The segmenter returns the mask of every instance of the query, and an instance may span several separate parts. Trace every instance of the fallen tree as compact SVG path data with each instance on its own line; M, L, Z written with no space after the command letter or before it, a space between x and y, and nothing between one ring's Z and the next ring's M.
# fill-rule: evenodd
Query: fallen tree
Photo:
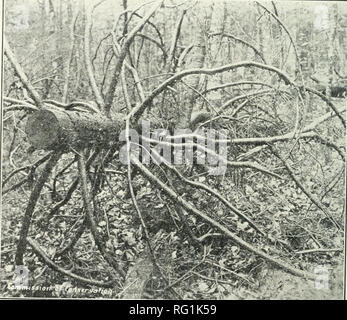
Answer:
M108 84L107 90L100 90L94 73L96 69L90 56L91 7L86 13L84 56L89 83L98 107L91 108L87 102L66 103L66 90L61 102L42 99L26 76L6 41L5 54L31 97L24 100L5 96L6 112L23 112L27 117L25 132L29 142L35 149L53 151L32 164L17 168L6 177L4 183L8 184L22 173L24 179L6 189L6 195L31 181L34 185L22 221L15 261L17 265L24 264L27 242L34 252L48 267L83 284L105 286L123 282L126 286L141 272L145 273L132 295L139 298L152 271L166 282L166 288L171 288L185 277L173 282L169 281L158 265L152 240L158 233L148 229L149 222L144 213L133 186L136 179L145 181L146 187L152 185L158 194L158 201L162 210L166 209L173 221L162 219L164 224L172 224L184 244L186 240L199 252L214 245L214 239L223 239L224 244L216 247L236 247L294 275L313 280L316 275L288 262L280 253L293 254L293 250L283 238L276 239L270 234L266 219L272 219L272 212L254 210L230 197L230 188L232 179L239 171L247 172L247 179L256 175L255 182L270 181L275 185L292 183L301 190L306 200L323 212L329 223L341 233L340 217L309 189L296 173L294 167L283 154L290 144L306 147L311 142L338 153L338 162L344 162L345 158L343 147L325 137L319 130L325 122L337 118L336 124L345 127L345 107L339 107L321 92L295 82L279 68L267 64L260 50L246 41L231 34L222 35L251 48L263 62L244 61L223 65L204 67L204 47L199 45L192 60L198 58L199 66L193 65L175 73L169 73L178 66L165 65L166 74L151 75L148 71L148 78L165 77L158 84L146 86L131 58L132 43L141 30L141 40L151 40L144 25L149 24L152 15L161 6L159 0L146 15L139 21L131 32L119 37L113 30L100 43L108 38L113 38L108 50L117 58L111 78L106 80L107 68L102 86ZM131 128L138 129L141 120L150 119L154 128L168 129L170 124L163 112L172 94L175 104L167 107L174 124L186 122L191 129L202 127L216 130L221 128L228 129L228 158L225 162L231 170L219 180L211 181L209 173L199 171L194 163L177 168L164 161L154 166L145 166L139 158L133 157L132 146L137 147L145 153L157 145L191 147L195 152L212 153L206 146L199 146L196 141L197 134L186 135L182 142L177 143L174 135L167 141L141 136L138 143L129 139ZM107 187L114 198L115 206L121 207L122 200L112 188L121 184L120 179L110 180L111 174L125 176L125 170L132 203L133 213L137 213L141 226L141 234L149 249L145 268L141 268L141 259L131 268L124 268L124 260L118 261L107 246L111 241L108 213L98 201L98 195ZM78 229L65 232L73 238L52 258L46 254L37 241L30 237L30 227L34 220L35 209L46 186L53 195L60 186L62 197L48 205L47 224L68 202L81 207L82 223L73 215ZM115 281L102 282L83 277L60 266L54 259L63 257L72 250L83 234L89 228L92 240ZM208 78L235 73L241 70L251 70L255 78L264 77L265 81L232 81L202 90L199 85L200 78ZM209 99L208 92L234 87L241 88L245 84L253 86L259 85L271 88L221 99L215 107ZM321 116L313 117L308 124L302 115L305 110L305 94L315 95L330 107L331 111ZM186 10L178 21L166 63L177 63L175 53ZM297 103L288 102L288 113L295 121L295 128L278 117L276 109L284 97ZM108 167L117 164L116 155L125 144L127 153L127 167L113 168ZM58 172L54 170L63 153L74 155ZM66 185L63 174L78 161L78 167L73 176ZM181 101L174 96L180 93L180 85L187 86L190 91ZM165 47L162 40L153 42L166 55ZM250 234L238 233L240 224L250 229ZM124 114L113 112L117 104L122 104ZM35 169L45 163L45 167L36 178ZM224 216L220 218L214 205L221 206ZM133 80L134 92L130 93L128 79ZM206 199L208 203L206 208L199 204L200 199ZM192 46L182 49L182 54L188 54ZM208 110L199 109L201 100ZM220 33L211 33L211 41ZM180 121L190 113L189 121ZM120 139L120 134L125 131L125 139ZM114 102L119 95L125 99ZM115 89L121 83L121 93ZM250 283L247 276L242 275L243 279ZM194 80L186 84L185 78ZM64 181L62 188L57 181ZM97 224L104 218L105 224ZM292 148L287 156L292 157ZM194 192L199 196L194 200ZM193 105L197 110L193 114ZM296 126L302 120L304 124ZM160 33L154 24L154 29Z
M26 132L30 143L37 149L54 150L58 149L68 151L70 147L78 149L94 146L98 146L102 148L106 148L118 141L120 132L123 127L124 120L118 118L112 120L104 116L100 113L96 114L85 112L70 111L54 109L44 109L33 113L29 117L26 126Z

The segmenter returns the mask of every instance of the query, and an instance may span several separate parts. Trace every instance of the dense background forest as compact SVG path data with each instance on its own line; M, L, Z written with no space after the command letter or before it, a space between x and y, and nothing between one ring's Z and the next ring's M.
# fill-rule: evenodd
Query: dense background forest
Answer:
M136 1L10 0L5 5L3 100L1 259L1 296L97 298L210 299L342 299L343 279L345 208L345 116L347 95L347 5L343 2L320 2L174 1ZM135 143L126 135L144 119L150 120L154 128L161 128L164 135L169 136L178 128L225 130L228 140L226 171L221 175L214 175L208 166L195 163L176 165L167 162L144 164L133 158ZM18 276L16 267L24 265L28 271L28 291L11 286ZM195 154L201 151L193 134L189 142ZM120 149L125 146L127 153L125 164L120 159ZM118 139L121 129L125 129L125 140ZM149 148L155 148L155 141L151 141Z

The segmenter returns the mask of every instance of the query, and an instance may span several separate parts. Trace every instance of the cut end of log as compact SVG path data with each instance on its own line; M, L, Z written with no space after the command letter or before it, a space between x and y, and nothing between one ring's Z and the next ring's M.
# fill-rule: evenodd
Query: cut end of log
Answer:
M51 149L59 143L59 136L60 126L58 120L53 113L47 110L41 110L43 111L36 112L28 118L27 124L25 130L31 145L38 149Z

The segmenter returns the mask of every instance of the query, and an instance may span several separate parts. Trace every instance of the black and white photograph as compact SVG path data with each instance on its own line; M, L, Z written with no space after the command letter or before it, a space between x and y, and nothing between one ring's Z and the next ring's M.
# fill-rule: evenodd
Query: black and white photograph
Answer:
M149 315L157 319L170 311L162 307L143 307L140 302L175 300L187 303L171 310L171 317L182 314L214 316L218 310L212 301L269 300L345 300L346 180L347 39L347 2L319 1L162 0L2 0L1 119L0 300L137 300L128 311L129 316Z

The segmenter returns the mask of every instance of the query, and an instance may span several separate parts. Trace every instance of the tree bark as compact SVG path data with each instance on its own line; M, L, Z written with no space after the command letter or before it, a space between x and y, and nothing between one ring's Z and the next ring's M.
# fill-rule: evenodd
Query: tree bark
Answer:
M37 149L54 150L58 149L67 152L72 148L90 147L96 145L99 147L107 147L115 141L119 141L119 136L124 122L121 117L111 120L100 114L95 114L73 111L55 110L49 110L45 109L34 113L29 117L25 129L30 143Z

